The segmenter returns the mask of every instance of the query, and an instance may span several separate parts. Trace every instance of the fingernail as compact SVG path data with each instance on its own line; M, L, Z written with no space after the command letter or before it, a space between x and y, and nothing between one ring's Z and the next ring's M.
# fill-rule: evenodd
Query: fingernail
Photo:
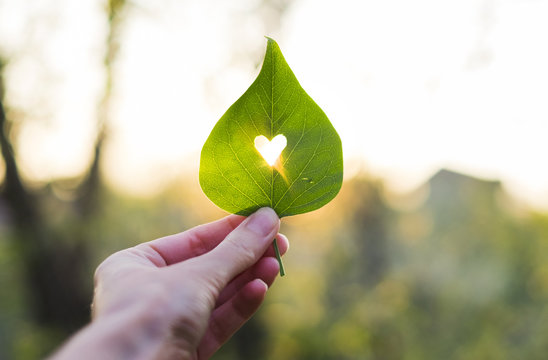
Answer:
M250 229L254 232L262 236L265 236L271 233L274 228L278 225L279 219L276 213L270 208L261 208L256 212L249 217L247 222L246 227Z

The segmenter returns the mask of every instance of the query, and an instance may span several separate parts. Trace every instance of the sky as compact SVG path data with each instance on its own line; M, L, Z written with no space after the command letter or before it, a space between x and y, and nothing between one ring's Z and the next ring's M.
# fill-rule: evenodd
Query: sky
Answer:
M121 34L119 59L115 65L114 98L105 164L106 179L116 188L131 193L152 193L182 174L198 177L199 153L211 129L226 109L243 93L257 75L266 45L265 34L274 37L304 89L323 108L342 138L347 178L359 171L384 179L393 190L404 192L418 186L442 166L483 178L500 179L512 195L536 207L548 209L548 140L548 40L548 0L465 0L457 1L419 0L349 1L300 0L292 1L281 17L258 0L150 1L134 1ZM105 75L101 65L106 26L101 2L60 0L36 1L0 0L0 52L13 57L6 74L9 90L7 102L27 115L20 126L17 148L26 177L40 181L82 173L91 155L96 113Z

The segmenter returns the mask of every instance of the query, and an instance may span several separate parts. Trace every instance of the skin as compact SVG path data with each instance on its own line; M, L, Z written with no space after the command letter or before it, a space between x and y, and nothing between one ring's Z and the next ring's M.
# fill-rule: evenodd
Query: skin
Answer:
M280 222L275 212L269 208L263 208L246 218L241 216L231 215L215 222L199 226L182 233L147 242L111 255L96 270L92 322L69 340L51 359L57 360L77 359L208 359L252 316L262 303L269 287L277 276L279 269L272 247L272 240L276 237L281 252L285 253L288 248L287 238L278 233Z

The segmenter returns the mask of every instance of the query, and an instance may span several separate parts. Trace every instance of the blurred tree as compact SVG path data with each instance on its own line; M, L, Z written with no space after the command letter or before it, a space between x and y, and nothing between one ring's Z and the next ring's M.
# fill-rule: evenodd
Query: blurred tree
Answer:
M383 186L381 182L365 178L357 178L345 184L345 194L349 194L350 198L345 199L348 220L344 223L345 231L340 231L344 236L337 243L335 248L331 252L329 262L334 262L336 270L328 275L331 279L332 286L336 288L343 286L353 286L357 284L365 289L371 289L381 282L388 271L390 258L389 249L389 233L387 228L392 213L385 203L382 197ZM329 296L335 296L331 299L332 305L344 303L344 299L337 299L337 290Z
M110 108L113 77L113 64L117 55L118 37L126 6L126 0L109 0L106 9L109 25L104 62L106 73L104 93L98 109L97 133L92 160L88 169L81 179L56 180L44 188L37 189L27 185L20 173L13 145L12 123L4 103L5 89L2 75L5 61L0 61L0 144L5 166L5 174L0 189L0 195L8 209L14 233L15 247L25 273L27 297L32 319L38 325L54 330L61 339L80 327L89 320L89 305L92 297L89 268L89 245L92 234L89 230L90 223L100 206L101 188L100 168L102 149L106 134ZM70 201L61 201L52 194L56 189L69 190L72 194ZM67 215L66 219L60 226L55 216L59 213ZM39 350L43 355L51 349L45 348Z
M5 166L5 174L1 187L1 196L7 205L17 241L14 245L18 249L19 259L24 265L29 305L34 319L38 324L51 326L65 332L77 328L88 316L90 290L82 288L81 277L86 264L86 251L84 242L63 242L58 240L63 237L56 233L48 223L47 215L42 211L45 201L43 192L31 190L24 182L20 174L15 153L12 145L11 126L4 103L4 87L1 85L0 102L0 143Z

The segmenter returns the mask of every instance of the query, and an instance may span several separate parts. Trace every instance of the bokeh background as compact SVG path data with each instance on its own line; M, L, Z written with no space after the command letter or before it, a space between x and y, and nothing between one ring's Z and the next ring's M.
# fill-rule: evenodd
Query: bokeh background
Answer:
M303 87L327 113L342 139L345 156L345 181L339 197L318 211L283 220L282 231L288 235L292 246L285 259L288 275L275 283L263 308L214 358L228 359L545 359L548 349L548 7L547 0L386 0L382 1L264 0L158 0L0 0L0 359L34 359L46 356L88 320L94 267L114 251L219 218L224 214L205 198L198 185L199 152L219 116L248 88L259 70L268 35L276 39Z

